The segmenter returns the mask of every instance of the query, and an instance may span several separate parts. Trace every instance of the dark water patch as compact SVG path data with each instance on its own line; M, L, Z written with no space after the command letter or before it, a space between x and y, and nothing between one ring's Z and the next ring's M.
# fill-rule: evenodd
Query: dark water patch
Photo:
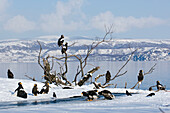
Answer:
M80 96L72 96L74 97L66 98L59 98L61 99L52 98L42 99L32 100L16 101L4 102L0 102L0 109L7 109L26 106L40 105L53 104L68 103L74 103L72 102L76 103L80 102L87 101L86 97ZM127 94L124 93L113 93L113 95L115 95L117 97L123 96ZM96 100L104 100L104 97L100 95L101 96L97 96L100 97Z
M18 107L24 106L37 105L51 104L62 103L60 102L64 103L69 102L84 101L85 100L84 97L80 97L81 96L77 97L65 98L59 99L51 98L47 99L43 99L31 100L19 101L5 102L0 102L0 109L6 109Z
M115 96L118 97L122 96L126 96L126 93L111 93ZM140 94L138 93L131 93L132 95L135 94Z

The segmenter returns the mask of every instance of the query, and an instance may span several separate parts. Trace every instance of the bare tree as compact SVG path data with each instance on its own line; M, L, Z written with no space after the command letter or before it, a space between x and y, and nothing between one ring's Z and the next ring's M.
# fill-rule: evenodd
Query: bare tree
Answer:
M75 75L73 82L75 82L75 85L77 85L77 78L80 73L81 73L81 75L82 79L85 75L84 69L87 65L87 60L94 49L100 44L104 42L110 41L111 39L110 37L110 40L106 40L106 38L109 34L113 33L112 30L112 26L113 28L112 24L109 28L106 28L106 33L102 40L95 42L93 42L90 46L86 46L87 48L87 52L85 56L86 57L84 57L79 54L68 55L66 51L61 52L65 55L64 56L59 58L54 56L51 56L51 58L53 58L59 61L60 61L64 59L65 63L64 62L65 71L60 74L64 80L70 84L71 86L71 83L67 80L66 75L67 71L68 73L67 59L73 57L75 57L79 62L78 68L77 69L77 73ZM63 44L61 44L61 47L63 51L63 46L64 48ZM80 86L80 83L81 79L78 83L79 83ZM98 69L97 70L93 70L93 71L97 71ZM88 73L90 72L86 73L86 76ZM71 46L74 44L69 45ZM61 42L63 43L65 41Z
M107 36L112 34L113 33L112 29L113 25L112 24L109 28L105 28L106 30L106 32L103 38L100 40L92 42L93 43L89 46L85 46L87 47L87 52L85 56L83 57L82 55L78 54L76 54L68 55L67 52L68 47L72 46L75 44L68 45L67 41L64 45L64 43L65 41L61 39L65 39L64 38L63 34L62 37L58 39L58 44L60 44L62 54L64 54L64 56L59 58L54 56L47 56L46 58L42 58L43 60L43 66L40 61L41 57L41 52L42 48L40 43L41 42L37 41L38 42L40 46L40 50L38 59L38 63L44 71L44 75L47 80L51 82L55 81L57 85L57 83L60 83L66 85L72 85L72 83L68 81L66 75L68 71L68 59L72 57L74 57L79 61L79 65L77 67L77 73L76 73L73 81L75 84L76 85L82 86L89 78L92 78L92 74L100 68L98 67L96 67L86 73L85 74L84 70L87 65L87 60L94 49L100 44L104 42L108 42L111 41L111 37L110 40L106 40ZM107 72L106 74L100 75L94 79L97 81L100 77L105 75L106 77L106 82L102 85L100 86L103 87L112 85L114 84L107 84L111 81L118 77L122 76L128 72L126 71L120 74L121 70L126 66L132 57L132 55L138 50L136 49L137 50L133 51L128 59L125 63L118 71L114 77L111 77L111 74ZM55 76L55 80L52 78L54 78L52 75L51 77L50 71L52 70L54 61L53 60L54 59L56 59L56 61L60 67L60 70L57 75L59 77L56 77L56 73L54 76ZM77 81L77 76L81 74L82 79L79 81ZM48 60L50 58L52 58L52 66L50 68L50 64ZM58 62L63 61L64 61L64 65L62 65ZM65 81L67 82L63 83L61 79L61 78Z
M42 66L40 59L41 61L41 55L42 47L39 41L37 41L40 47L40 49L38 59L38 63L44 71L44 77L43 75L44 79L45 79L51 83L56 80L55 79L56 77L54 76L57 76L50 73L50 72L53 68L54 62L52 59L52 65L50 68L50 64L48 60L50 58L49 54L46 58L42 58L43 60L43 64Z

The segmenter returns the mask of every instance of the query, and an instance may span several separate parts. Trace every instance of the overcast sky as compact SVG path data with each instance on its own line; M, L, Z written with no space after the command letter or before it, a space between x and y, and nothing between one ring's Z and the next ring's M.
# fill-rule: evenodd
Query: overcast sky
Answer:
M170 0L0 0L0 40L9 39L29 39L41 36L50 35L55 35L59 36L62 34L70 37L77 36L87 36L93 38L97 36L99 37L103 37L105 33L105 26L108 27L113 24L114 37L119 38L156 39L170 39Z

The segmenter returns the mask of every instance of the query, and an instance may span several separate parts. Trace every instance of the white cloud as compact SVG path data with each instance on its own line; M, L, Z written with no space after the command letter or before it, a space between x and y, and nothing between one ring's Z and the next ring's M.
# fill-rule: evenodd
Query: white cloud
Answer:
M113 24L115 31L115 32L119 33L121 32L125 32L133 28L142 28L151 27L163 24L165 23L165 21L158 18L152 17L153 16L147 17L136 18L131 16L127 17L115 17L112 13L108 11L109 12L102 13L98 15L93 17L90 22L93 28L101 30L104 30L104 25L109 25Z
M0 0L0 13L4 12L6 10L9 5L8 0Z
M56 7L56 11L50 14L42 15L41 16L42 23L41 24L42 29L47 32L56 32L67 31L71 31L79 29L79 27L81 27L83 23L82 20L84 18L84 14L81 11L81 7L83 3L83 0L71 0L68 2L64 2L58 1Z
M15 32L20 33L27 31L29 31L35 29L35 23L28 20L23 16L19 15L16 16L8 20L6 24L4 24L4 29L7 30Z

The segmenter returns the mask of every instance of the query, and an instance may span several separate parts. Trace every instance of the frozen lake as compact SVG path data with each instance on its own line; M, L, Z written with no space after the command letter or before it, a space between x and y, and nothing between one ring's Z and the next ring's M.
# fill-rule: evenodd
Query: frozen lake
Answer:
M137 82L137 76L139 72L140 68L141 69L145 72L147 72L156 62L157 64L153 73L145 76L144 80L141 85L141 89L148 89L150 86L155 85L157 80L158 80L164 85L166 85L166 89L170 89L170 81L169 83L170 75L170 61L166 61L144 62L136 62L130 61L122 71L122 73L127 70L128 72L124 75L122 77L116 78L114 81L110 82L118 85L116 86L120 88L125 86L125 82L127 82L127 87L130 88ZM29 79L24 76L24 75L28 75L32 77L34 77L39 81L43 81L42 77L41 76L43 75L43 71L39 65L37 64L39 63L1 63L0 68L1 70L0 77L6 78L7 76L7 70L10 69L14 74L15 78L22 79ZM99 62L88 62L88 65L84 72L86 72L93 68L95 66L100 66L100 69L92 75L95 77L99 74L104 74L108 69L111 73L113 77L125 62L115 62L105 61L101 61ZM72 81L74 77L77 70L77 62L69 62L69 68L67 76L70 81ZM56 64L55 63L53 70L59 71L58 69L58 65ZM99 82L104 82L105 80L104 76L103 78L99 79Z

